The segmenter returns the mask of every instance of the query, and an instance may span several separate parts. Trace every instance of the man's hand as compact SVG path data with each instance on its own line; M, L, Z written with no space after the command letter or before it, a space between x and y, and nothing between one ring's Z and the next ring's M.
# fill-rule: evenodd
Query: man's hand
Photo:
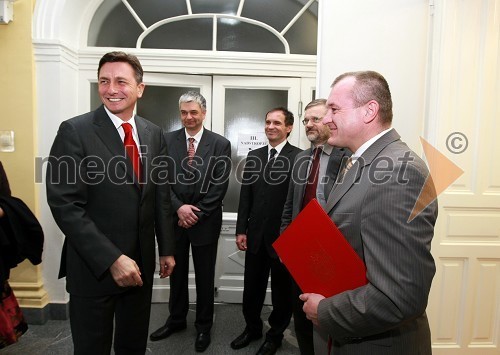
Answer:
M185 228L189 228L196 224L198 220L198 216L194 213L196 212L200 212L200 209L193 205L192 205L184 204L186 205L182 205L177 211L177 213L179 220L178 225L181 227Z
M0 218L4 216L5 214L2 208L0 206Z
M309 293L304 293L298 297L304 302L303 309L306 315L307 319L311 320L314 325L319 326L318 317L318 306L320 301L326 297L319 294Z
M248 250L247 249L247 235L245 234L238 234L236 237L236 244L239 250L244 251Z
M110 271L114 280L118 286L123 287L129 287L142 286L143 284L141 277L140 269L139 268L134 260L122 254L110 267Z
M175 261L173 256L161 256L159 257L160 263L160 273L159 271L160 278L165 278L171 275L173 271L175 265Z

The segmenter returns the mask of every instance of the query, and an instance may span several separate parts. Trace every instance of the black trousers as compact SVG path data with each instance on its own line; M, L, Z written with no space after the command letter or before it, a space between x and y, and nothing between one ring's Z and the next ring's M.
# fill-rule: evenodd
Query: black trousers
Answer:
M314 355L313 327L313 325L311 321L307 319L306 315L303 310L303 306L304 302L299 299L299 295L303 293L300 288L292 278L294 299L293 306L294 328L301 355Z
M283 264L276 258L270 257L263 246L256 255L246 251L245 260L243 304L243 312L246 322L247 330L253 333L258 334L262 333L263 323L260 315L262 310L265 298L269 275L271 272L271 297L273 309L268 319L271 328L266 335L266 339L270 340L276 343L281 344L283 333L289 324L292 313L292 284L290 275Z
M208 245L198 246L191 245L192 256L195 272L196 294L196 312L195 327L198 332L209 332L213 324L214 304L214 285L215 269L217 253L217 242ZM169 307L170 315L167 321L167 325L175 326L182 326L186 325L186 319L189 309L189 293L188 289L189 259L190 242L187 236L176 243L176 253L175 255L176 265L173 272L170 277L170 289Z
M151 306L152 286L145 284L141 287L131 287L122 293L114 295L94 297L85 297L70 295L70 324L72 335L75 355L110 355L114 332L114 350L116 355L144 354L146 350Z

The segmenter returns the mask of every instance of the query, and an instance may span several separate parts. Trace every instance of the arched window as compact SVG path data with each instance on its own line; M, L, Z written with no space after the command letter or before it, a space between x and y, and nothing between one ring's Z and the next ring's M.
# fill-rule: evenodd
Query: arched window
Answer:
M89 29L88 46L101 47L147 48L247 52L279 53L316 55L317 39L317 22L318 4L316 0L169 0L106 0L100 6L93 18Z

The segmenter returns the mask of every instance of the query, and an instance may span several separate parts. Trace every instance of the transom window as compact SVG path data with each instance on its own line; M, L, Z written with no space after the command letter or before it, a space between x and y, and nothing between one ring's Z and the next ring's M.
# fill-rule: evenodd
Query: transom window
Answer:
M316 55L318 0L158 0L107 0L102 3L92 19L89 30L88 45L98 47L149 48L168 49L226 51L298 54Z

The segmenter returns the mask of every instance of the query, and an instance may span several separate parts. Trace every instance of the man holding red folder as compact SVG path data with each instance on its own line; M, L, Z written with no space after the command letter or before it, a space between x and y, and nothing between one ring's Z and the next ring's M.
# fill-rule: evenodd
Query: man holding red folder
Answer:
M307 318L330 336L318 350L338 354L420 354L432 354L429 324L425 311L431 284L435 271L435 265L430 250L437 213L437 204L434 200L416 216L410 216L430 173L424 163L401 139L397 132L391 128L392 116L392 100L388 84L380 74L370 71L345 73L335 79L327 102L328 112L322 122L330 127L331 135L327 143L340 147L345 147L353 151L352 162L344 170L327 199L325 210L366 265L368 284L327 298L322 295L311 293L301 294Z

